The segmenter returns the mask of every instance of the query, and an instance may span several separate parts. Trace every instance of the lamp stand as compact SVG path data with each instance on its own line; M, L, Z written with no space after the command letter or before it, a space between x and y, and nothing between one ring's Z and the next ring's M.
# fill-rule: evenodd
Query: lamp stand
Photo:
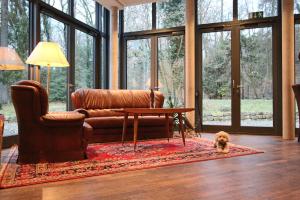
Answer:
M51 72L50 65L48 65L47 68L47 89L48 97L50 94L50 86Z

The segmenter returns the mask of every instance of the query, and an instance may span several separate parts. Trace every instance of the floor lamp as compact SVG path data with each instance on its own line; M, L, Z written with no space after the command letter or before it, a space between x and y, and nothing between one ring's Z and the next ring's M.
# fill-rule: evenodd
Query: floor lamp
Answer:
M25 68L23 61L21 60L19 56L14 49L12 49L8 47L0 47L0 71L5 71L20 70L24 70ZM4 115L0 114L0 158L1 158L1 153L3 136L4 126ZM0 163L1 163L1 159L0 159Z
M37 46L34 49L26 61L27 65L28 64L39 66L43 66L47 67L47 88L48 96L50 93L50 87L51 71L50 67L69 67L69 64L59 44L54 42L39 42Z

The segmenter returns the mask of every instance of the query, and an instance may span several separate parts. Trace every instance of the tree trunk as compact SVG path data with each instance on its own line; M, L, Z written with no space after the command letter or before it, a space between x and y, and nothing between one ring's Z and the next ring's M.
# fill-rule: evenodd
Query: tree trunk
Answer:
M0 46L8 46L8 0L1 0L1 19L0 42Z

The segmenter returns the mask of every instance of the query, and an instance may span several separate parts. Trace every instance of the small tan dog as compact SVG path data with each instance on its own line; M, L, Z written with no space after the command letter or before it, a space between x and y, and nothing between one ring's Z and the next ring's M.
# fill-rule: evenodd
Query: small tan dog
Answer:
M221 132L216 133L215 138L214 147L217 148L217 152L222 153L227 153L229 152L229 148L228 144L229 140L229 134L223 131L219 131Z

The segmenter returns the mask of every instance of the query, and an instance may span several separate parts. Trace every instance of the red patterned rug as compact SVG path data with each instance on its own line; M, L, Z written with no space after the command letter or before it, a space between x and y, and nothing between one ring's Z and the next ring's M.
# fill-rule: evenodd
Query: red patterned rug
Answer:
M230 144L230 152L227 154L217 153L213 145L212 141L200 138L192 138L186 140L186 146L184 147L181 139L173 139L168 142L165 140L139 141L137 150L134 152L132 143L125 143L123 147L121 143L97 144L89 145L87 152L88 156L87 160L71 162L57 163L46 163L19 165L16 162L18 153L17 146L12 147L7 159L2 163L0 171L0 188L6 188L22 186L59 181L101 175L143 169L200 161L226 158L254 154L263 152L251 148Z

